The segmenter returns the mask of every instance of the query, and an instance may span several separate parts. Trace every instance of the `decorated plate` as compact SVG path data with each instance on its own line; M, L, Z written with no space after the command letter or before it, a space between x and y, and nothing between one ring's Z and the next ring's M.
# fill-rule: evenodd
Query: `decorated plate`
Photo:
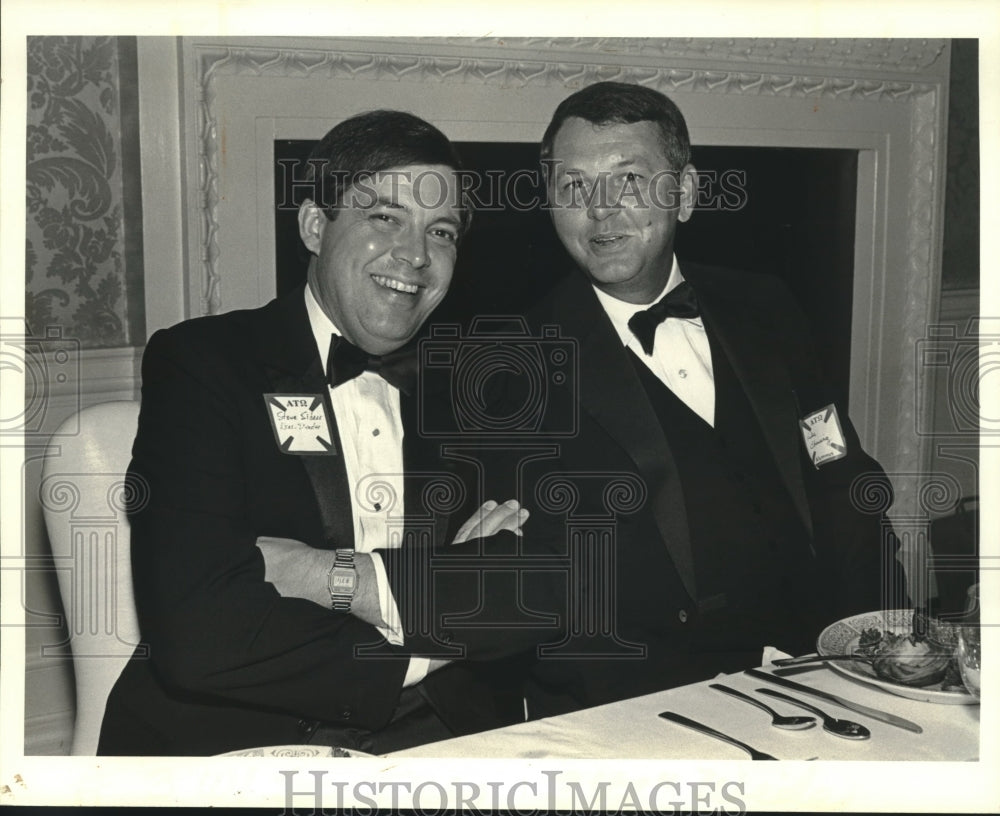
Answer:
M296 745L270 746L242 749L221 754L217 756L230 757L249 757L316 758L339 757L374 758L374 755L362 752L355 749L317 745Z
M835 655L854 654L861 634L866 629L876 629L906 636L913 630L913 610L886 610L851 616L824 628L817 641L817 652L821 655ZM897 695L919 701L947 704L978 704L979 700L962 689L958 689L953 686L943 689L940 682L924 687L907 686L878 676L870 664L858 661L831 661L827 664L842 675L873 685Z

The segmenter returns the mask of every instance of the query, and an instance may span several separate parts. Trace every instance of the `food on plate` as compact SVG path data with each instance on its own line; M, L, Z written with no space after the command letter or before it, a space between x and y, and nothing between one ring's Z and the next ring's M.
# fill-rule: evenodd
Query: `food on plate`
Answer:
M939 644L927 639L920 639L913 635L897 635L890 632L885 632L880 643L874 649L872 656L872 666L878 677L909 686L926 686L941 681L947 671L952 658L952 652L946 650Z
M962 678L960 667L957 658L949 661L948 667L940 684L941 691L966 693L968 690Z
M866 628L861 632L854 653L869 656L873 670L881 678L907 686L922 687L950 679L947 675L955 675L953 663L954 644L949 642L951 625L918 612L914 614L912 630L909 634L900 634L875 628ZM938 637L927 636L931 632Z

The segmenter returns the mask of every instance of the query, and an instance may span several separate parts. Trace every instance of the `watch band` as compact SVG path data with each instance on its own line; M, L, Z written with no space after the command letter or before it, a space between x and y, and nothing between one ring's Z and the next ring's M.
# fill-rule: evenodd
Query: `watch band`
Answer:
M330 593L332 610L336 611L349 612L356 588L357 577L354 559L355 551L351 549L336 549L335 554L335 561L328 574L328 589Z

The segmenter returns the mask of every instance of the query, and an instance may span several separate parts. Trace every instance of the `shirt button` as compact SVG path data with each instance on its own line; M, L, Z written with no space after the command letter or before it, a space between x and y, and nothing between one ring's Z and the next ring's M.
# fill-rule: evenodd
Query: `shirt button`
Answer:
M376 437L380 435L380 429L376 428L372 430L372 435Z
M311 724L304 719L300 719L297 723L297 726L300 730L305 731L309 730Z
M685 369L682 369L678 370L678 374L681 378L685 378L689 375Z
M682 623L686 623L688 620L688 613L686 609L682 609L678 611L678 620Z

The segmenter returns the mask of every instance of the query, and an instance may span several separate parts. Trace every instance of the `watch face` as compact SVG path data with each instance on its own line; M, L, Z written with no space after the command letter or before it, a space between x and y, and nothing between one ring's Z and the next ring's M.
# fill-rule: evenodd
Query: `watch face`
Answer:
M335 591L350 592L355 588L356 576L353 571L346 570L342 572L338 570L334 570L330 583L331 589Z

